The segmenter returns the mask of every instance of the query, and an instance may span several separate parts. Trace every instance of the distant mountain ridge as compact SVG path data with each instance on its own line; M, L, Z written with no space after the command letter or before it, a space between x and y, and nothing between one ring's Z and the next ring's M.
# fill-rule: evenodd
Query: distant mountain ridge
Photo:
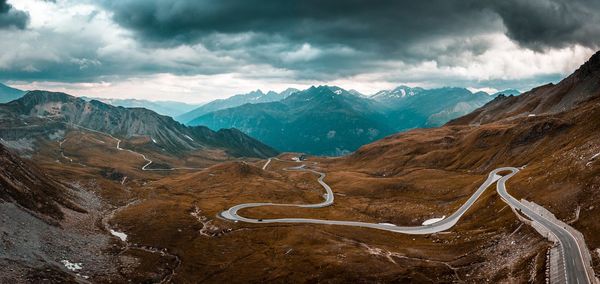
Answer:
M298 151L323 155L342 155L353 151L362 145L396 132L414 128L440 126L449 120L466 114L490 101L493 97L483 92L473 93L463 88L443 88L427 90L422 88L413 88L401 86L392 90L379 92L369 97L334 86L314 86L306 90L299 91L280 101L267 103L248 104L207 113L189 122L189 125L204 125L214 129L234 127L282 151Z
M100 101L115 106L120 106L130 108L145 108L153 111L159 114L174 117L180 115L193 109L198 107L201 104L189 104L181 102L175 101L155 101L136 99L126 99L104 98L99 98L81 97L81 98L89 101L94 100Z
M15 88L10 87L6 85L0 83L0 103L5 103L19 98L23 96L26 92Z
M254 104L259 103L273 102L282 100L299 90L293 88L289 88L279 93L272 91L268 91L267 93L263 93L260 89L246 94L235 95L226 99L220 99L212 101L188 112L182 114L175 117L176 120L183 123L187 123L198 117L211 112L223 109L235 107L250 103Z
M225 129L215 132L205 127L187 127L167 116L163 116L143 108L126 108L109 105L96 100L88 101L62 93L42 91L31 91L19 99L0 106L0 111L4 116L9 115L16 117L22 115L45 118L64 123L77 125L103 132L119 137L130 138L137 136L148 136L156 144L172 153L182 153L206 147L221 147L234 156L265 157L276 155L277 151L234 129Z

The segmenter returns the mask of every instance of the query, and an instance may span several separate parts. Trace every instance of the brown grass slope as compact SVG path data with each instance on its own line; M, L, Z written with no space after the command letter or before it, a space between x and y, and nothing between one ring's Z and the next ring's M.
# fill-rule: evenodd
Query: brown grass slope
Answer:
M63 186L45 175L32 163L21 159L8 151L4 146L0 145L0 200L7 202L13 202L31 211L39 214L43 217L49 217L50 219L59 220L63 218L63 213L60 208L62 206L75 210L82 211L84 210L71 201L72 198Z
M433 169L444 171L450 176L460 173L484 174L497 167L504 166L526 167L508 182L509 191L518 198L525 198L544 206L563 220L569 222L584 234L588 247L594 251L600 247L600 225L597 221L600 211L600 152L600 53L597 53L573 74L555 86L548 85L533 90L521 96L499 99L492 102L471 114L456 120L443 127L429 130L416 130L388 137L377 142L365 146L346 158L335 161L335 166L341 170L359 172L363 174L388 178L417 173L423 181L432 178L428 172ZM597 274L600 267L598 256L594 253L594 263ZM536 116L528 116L529 113L536 113Z

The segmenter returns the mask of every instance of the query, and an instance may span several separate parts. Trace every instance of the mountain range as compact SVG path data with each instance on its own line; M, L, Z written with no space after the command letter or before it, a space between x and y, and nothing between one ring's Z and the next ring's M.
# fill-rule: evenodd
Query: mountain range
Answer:
M296 92L284 99L275 102L246 104L207 113L188 122L189 125L205 125L212 129L236 128L282 151L298 151L321 155L342 155L353 151L362 145L396 132L414 128L439 126L452 119L468 113L495 98L483 92L473 93L465 88L452 88L426 89L401 86L392 90L379 92L370 97L363 96L355 91L351 92L335 86L314 86L306 90ZM507 90L512 94L515 90Z
M62 93L42 91L29 91L23 97L0 106L0 119L3 126L10 127L27 125L30 135L36 127L46 133L54 132L56 127L63 129L68 126L81 127L105 133L125 139L132 139L140 136L147 137L155 147L173 154L182 154L187 152L205 148L216 147L224 148L228 153L234 156L267 157L278 153L269 147L234 129L223 129L215 132L203 126L195 127L185 126L175 121L170 117L161 115L143 108L131 108L117 107L94 100L88 101ZM18 140L23 132L24 131L3 129L3 140Z
M347 91L336 86L321 86L325 92L330 92L329 97L323 96L324 92L315 91L316 87L302 91L292 88L279 92L269 91L265 93L259 90L209 102L200 106L170 101L154 101L131 99L113 99L80 97L88 101L100 101L107 104L129 108L143 108L165 115L173 117L178 121L193 126L207 126L214 130L236 128L282 151L301 151L313 154L344 155L367 143L395 132L422 127L434 127L467 113L481 106L499 94L488 95L482 92L473 93L463 88L444 88L434 89L412 88L404 86L378 92L371 96L364 95L354 90ZM0 96L7 102L22 97L26 92L0 84ZM514 95L520 93L515 90L505 90L501 94ZM337 117L323 117L327 112L338 113ZM311 103L305 105L302 101L311 99ZM287 100L297 94L299 98ZM308 98L314 95L315 99Z
M279 93L272 91L268 91L267 93L263 93L260 89L246 94L241 94L235 95L226 99L217 99L180 115L173 117L179 122L186 123L205 114L223 109L235 107L247 104L251 104L281 101L299 90L293 88L289 88Z

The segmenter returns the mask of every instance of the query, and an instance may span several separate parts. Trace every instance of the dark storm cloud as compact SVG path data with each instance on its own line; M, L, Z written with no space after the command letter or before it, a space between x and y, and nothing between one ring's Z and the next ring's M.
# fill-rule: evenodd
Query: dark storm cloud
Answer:
M248 32L279 36L293 42L308 42L319 45L340 44L363 50L371 50L375 52L385 52L385 56L397 56L411 58L416 55L428 57L432 54L416 54L407 47L432 38L475 34L486 31L502 30L499 20L504 24L508 35L523 45L530 47L554 47L574 43L596 47L600 41L600 0L447 0L419 1L384 0L378 1L343 0L313 0L291 1L269 0L252 1L246 0L184 0L172 1L150 0L120 0L116 1L105 1L105 5L114 12L114 19L122 25L138 32L145 39L158 43L176 44L197 41L213 33L237 34Z
M106 6L114 12L114 19L123 26L135 30L145 39L154 43L173 44L196 42L215 33L233 34L252 33L271 36L277 41L289 41L290 45L306 42L319 46L342 45L361 50L384 52L386 56L397 56L411 58L416 54L406 48L414 43L443 36L474 34L498 27L498 22L487 11L477 8L475 0L459 1L455 0L409 1L388 0L377 1L341 0L332 1L314 0L292 1L269 0L253 1L228 0L212 1L181 0L177 1L120 0L105 2Z
M547 48L570 46L577 43L594 49L600 42L600 0L377 0L372 1L356 0L108 0L82 1L95 11L88 13L66 13L77 3L69 1L39 0L40 4L55 9L55 16L64 21L49 21L42 26L27 28L28 14L14 9L4 0L0 0L0 27L15 26L0 33L0 41L5 45L0 52L0 80L48 80L66 82L80 82L122 80L131 77L165 73L180 75L205 75L235 73L252 79L279 76L291 82L314 81L332 81L365 74L391 74L385 80L453 85L502 86L521 80L545 80L545 77L521 78L562 71L530 68L526 65L505 63L515 56L503 54L519 48L505 38L503 33L521 46L543 52L531 56L550 52ZM525 70L517 75L507 74L514 70ZM509 78L504 81L493 81L499 78ZM439 74L451 73L448 78ZM493 66L476 67L489 63Z
M13 6L7 3L7 0L0 0L0 28L4 28L13 27L21 29L24 29L27 25L29 21L29 15L25 12L14 9Z
M577 43L585 46L597 48L600 43L600 1L596 0L504 0L502 1L490 1L490 8L501 17L506 28L509 36L524 46L539 50L548 47L563 47L567 45Z
M382 60L401 60L408 63L418 63L424 60L437 60L440 53L458 51L457 42L440 46L430 45L431 41L477 35L501 28L501 20L488 10L479 8L476 0L461 1L457 0L409 1L390 0L374 1L344 0L329 1L317 0L290 1L270 0L253 1L239 0L187 0L171 1L149 0L105 0L103 5L113 12L113 19L122 26L136 32L138 39L147 46L174 46L200 43L213 52L244 59L247 63L266 64L279 68L297 71L297 78L327 80L373 70L374 62ZM487 45L469 46L471 52L476 54L487 50Z

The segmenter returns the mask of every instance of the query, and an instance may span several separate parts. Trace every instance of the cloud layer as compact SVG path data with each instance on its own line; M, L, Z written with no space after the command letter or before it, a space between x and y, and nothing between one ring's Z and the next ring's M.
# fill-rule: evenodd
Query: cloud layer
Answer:
M230 78L240 86L257 85L254 89L286 84L347 83L366 93L380 87L403 83L426 86L456 85L495 88L514 87L524 89L559 78L572 71L600 46L600 2L595 0L443 0L421 1L392 0L372 1L348 0L304 0L300 1L258 0L107 0L90 1L60 0L55 1L21 0L8 3L0 0L0 40L8 46L0 51L0 80L25 82L34 81L61 83L90 83L104 82L132 86L131 79L141 80L169 74L172 80L186 83L191 78ZM232 86L223 86L230 91Z

